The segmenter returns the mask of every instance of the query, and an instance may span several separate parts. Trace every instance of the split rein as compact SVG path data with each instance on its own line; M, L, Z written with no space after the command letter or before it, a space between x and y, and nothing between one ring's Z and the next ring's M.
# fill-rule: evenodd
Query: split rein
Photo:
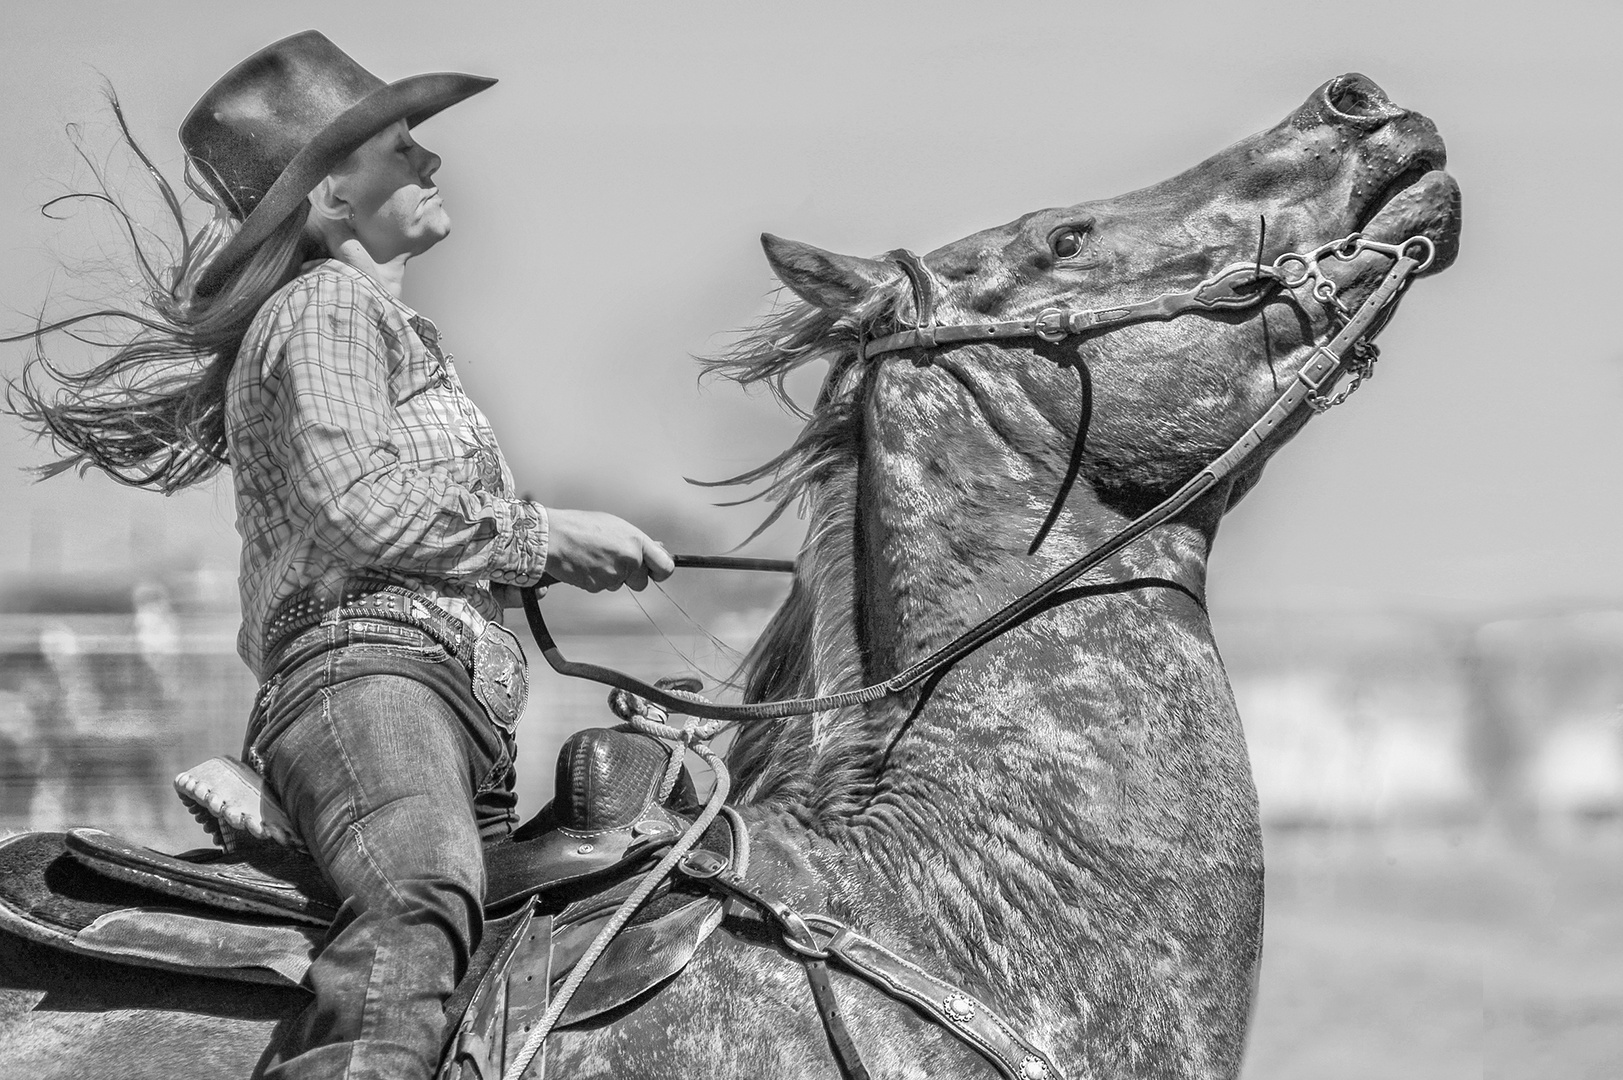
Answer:
M1270 263L1236 263L1224 268L1186 292L1170 292L1144 302L1072 312L1051 308L1025 320L936 326L933 279L915 254L900 250L890 255L911 281L921 325L865 342L860 353L863 359L906 350L1034 337L1049 343L1140 322L1165 321L1190 313L1226 313L1261 305L1276 287L1291 292L1305 285L1341 326L1328 343L1316 347L1285 391L1238 440L1168 498L1071 563L939 649L886 680L857 689L820 696L733 705L712 703L693 693L657 686L615 669L565 658L542 617L535 587L522 590L523 606L533 635L549 665L561 675L594 681L635 695L668 712L725 722L778 719L868 703L909 689L949 667L1031 616L1068 584L1190 506L1235 471L1304 403L1319 412L1346 398L1327 399L1320 393L1349 365L1360 379L1367 375L1374 351L1364 338L1380 331L1412 277L1430 267L1436 254L1432 241L1421 234L1395 245L1353 234L1305 252L1287 252ZM1347 262L1369 252L1394 260L1384 279L1354 313L1337 298L1337 285L1320 266L1327 259ZM675 557L678 566L730 569L792 571L791 561L686 555Z

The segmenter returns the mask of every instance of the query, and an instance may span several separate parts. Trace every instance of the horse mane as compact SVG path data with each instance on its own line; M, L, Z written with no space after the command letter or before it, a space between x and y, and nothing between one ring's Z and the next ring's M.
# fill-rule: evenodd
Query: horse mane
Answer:
M770 506L751 540L795 505L810 520L791 591L733 676L749 702L816 695L860 685L865 666L856 630L857 571L855 553L858 471L869 369L859 361L860 345L878 323L894 316L900 296L882 289L853 311L835 313L802 302L782 305L740 336L724 354L702 360L706 372L748 386L764 384L785 408L807 420L791 446L758 467L705 486L767 485L733 504L762 500ZM844 762L841 742L824 737L841 717L802 716L744 725L728 754L729 765L740 783L734 800L741 803L806 806L814 815L845 791L855 763ZM829 366L814 406L808 413L789 397L784 380L794 371L817 360Z

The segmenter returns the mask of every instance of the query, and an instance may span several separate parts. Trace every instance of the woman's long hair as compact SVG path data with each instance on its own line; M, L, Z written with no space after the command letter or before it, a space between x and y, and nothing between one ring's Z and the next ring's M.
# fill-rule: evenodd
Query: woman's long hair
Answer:
M135 307L105 307L53 321L40 320L31 332L0 341L34 340L33 353L17 378L7 380L6 407L66 456L38 470L42 478L75 468L82 474L95 467L123 484L171 493L206 479L228 463L224 410L226 386L240 346L257 311L320 247L304 232L309 207L302 203L211 296L197 297L194 286L202 270L241 225L188 170L186 188L215 207L214 219L192 233L175 190L133 138L116 96L109 90L108 99L124 142L152 179L178 237L178 251L168 247L158 260L143 245L141 231L92 163L98 190L63 196L44 205L46 213L63 200L90 199L111 207L129 240L143 296ZM44 352L47 339L57 332L112 354L86 371L74 372L61 368ZM130 328L109 341L91 338L75 328L109 322Z

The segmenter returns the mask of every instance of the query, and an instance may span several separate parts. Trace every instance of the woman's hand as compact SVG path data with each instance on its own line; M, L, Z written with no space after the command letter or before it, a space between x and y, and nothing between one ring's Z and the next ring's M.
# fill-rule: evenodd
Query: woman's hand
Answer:
M674 562L663 546L626 521L612 514L592 511L553 509L547 509L549 537L545 573L561 582L592 592L617 589L623 584L639 592L651 581L664 580L674 571Z

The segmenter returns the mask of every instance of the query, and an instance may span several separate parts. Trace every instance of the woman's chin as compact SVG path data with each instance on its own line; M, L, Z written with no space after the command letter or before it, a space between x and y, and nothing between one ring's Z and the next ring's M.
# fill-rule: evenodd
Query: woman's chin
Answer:
M415 254L422 254L450 235L451 229L450 217L441 209L432 220L424 222L417 238L419 247Z

